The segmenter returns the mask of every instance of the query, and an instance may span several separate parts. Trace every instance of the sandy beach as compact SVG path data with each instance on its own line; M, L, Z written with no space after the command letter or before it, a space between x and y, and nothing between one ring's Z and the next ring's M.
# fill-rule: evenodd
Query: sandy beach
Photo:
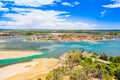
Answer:
M52 67L56 66L59 60L58 59L50 58L43 58L39 59L34 59L34 60L30 62L26 62L20 63L15 64L0 68L0 80L22 80L31 79L31 80L37 76L38 75L48 73L51 69L52 71Z
M34 55L41 54L41 52L33 51L13 51L9 50L11 51L0 51L0 60L3 59L16 58L29 56Z

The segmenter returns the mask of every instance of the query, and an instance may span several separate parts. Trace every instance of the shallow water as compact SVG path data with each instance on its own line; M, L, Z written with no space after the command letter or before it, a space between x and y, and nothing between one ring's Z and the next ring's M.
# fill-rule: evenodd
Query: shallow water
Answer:
M106 53L112 56L119 56L120 54L120 39L114 40L100 41L93 43L95 42L23 42L23 38L24 39L27 37L25 36L18 37L10 36L12 37L8 36L10 37L0 37L0 50L33 50L42 52L43 54L31 56L29 57L18 58L10 59L0 60L0 65L7 64L15 63L18 62L28 60L30 60L34 58L45 57L53 57L58 58L66 52L73 50L79 50L84 49L86 51L90 51L95 52L100 54L102 53Z

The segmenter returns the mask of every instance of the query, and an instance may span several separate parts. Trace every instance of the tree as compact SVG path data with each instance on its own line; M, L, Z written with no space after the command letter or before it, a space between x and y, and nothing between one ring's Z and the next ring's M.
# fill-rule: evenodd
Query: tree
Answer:
M119 80L120 80L120 69L118 69L114 72L116 73L114 74L116 79Z
M70 80L90 80L90 77L87 75L85 73L83 69L79 69L77 70L76 71L76 72L71 74L70 76Z
M96 58L98 57L98 54L97 53L93 53L91 57Z
M115 57L115 63L120 63L120 56L116 56L118 57Z
M109 60L109 56L105 53L104 53L100 56L100 60L101 59L108 61Z
M32 32L26 32L26 35L33 35Z
M110 61L113 62L115 61L115 57L111 56L110 57Z

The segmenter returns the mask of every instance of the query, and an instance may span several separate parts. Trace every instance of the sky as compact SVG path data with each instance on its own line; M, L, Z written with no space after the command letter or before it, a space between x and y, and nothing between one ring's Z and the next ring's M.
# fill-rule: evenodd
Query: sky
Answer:
M100 29L105 30L120 29L120 0L0 0L0 29L58 29L77 30L98 30Z

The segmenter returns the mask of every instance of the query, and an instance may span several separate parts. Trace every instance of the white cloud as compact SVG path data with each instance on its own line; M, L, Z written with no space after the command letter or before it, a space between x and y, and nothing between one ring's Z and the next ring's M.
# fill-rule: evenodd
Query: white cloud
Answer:
M1 1L0 4L0 11L3 11L6 12L10 10L7 8L3 8L3 6L5 6Z
M102 10L100 17L103 17L106 13L107 11L105 9L103 12Z
M65 17L69 17L71 15L67 14L69 15L65 15Z
M80 4L80 3L76 1L72 3L66 2L62 2L62 5L66 6L73 7Z
M17 29L94 29L96 26L96 24L81 22L78 21L74 22L68 21L66 18L67 15L70 15L66 12L57 11L51 10L46 10L42 11L44 10L30 9L26 9L14 8L12 9L20 14L8 13L10 14L4 14L4 17L11 19L13 21L0 21L0 28L4 28Z
M60 0L5 0L8 1L13 1L16 5L27 6L31 6L36 7L46 5L51 5L56 2L60 2Z
M102 5L104 6L102 7L111 8L120 8L120 0L110 0L113 1L113 4Z
M4 8L0 7L0 11L3 11L6 12L10 10L8 8Z
M74 5L72 5L72 4L67 2L63 2L62 5L67 6L74 7Z
M4 3L0 2L0 7L4 5L2 4Z
M77 5L81 4L80 3L76 1L72 4Z
M0 21L0 28L18 29L94 29L95 26L96 28L96 24L88 23L77 21L76 22L67 20L66 18L70 16L71 15L67 12L63 11L47 10L43 10L30 8L17 8L13 7L12 9L11 7L11 10L16 12L18 13L4 13L3 17L10 19L10 21ZM27 6L31 6L36 7L46 5L52 5L56 3L56 2L60 2L62 0L5 0L8 1L13 1L16 5L20 6L18 5ZM63 5L68 6L74 7L75 6L79 4L80 3L76 1L72 3L68 3L66 2L62 3ZM4 4L0 4L2 7L3 5Z

